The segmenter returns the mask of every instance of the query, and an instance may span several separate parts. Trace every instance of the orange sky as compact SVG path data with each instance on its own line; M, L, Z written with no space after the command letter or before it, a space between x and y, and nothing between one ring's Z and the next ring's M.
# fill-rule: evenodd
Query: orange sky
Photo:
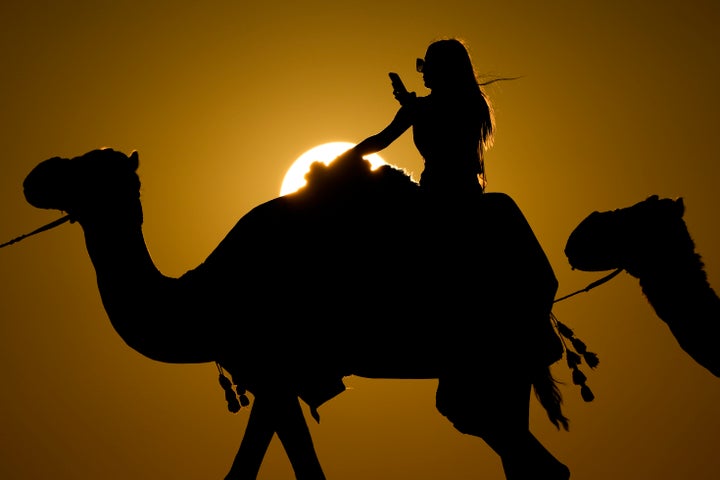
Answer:
M238 218L252 207L276 196L286 169L307 149L328 141L357 141L385 126L396 110L386 72L398 71L409 89L425 93L413 62L433 39L455 35L467 40L479 73L523 77L489 87L498 121L496 144L487 157L489 189L509 193L524 211L553 264L563 294L583 287L600 275L571 271L562 252L569 232L591 211L626 207L652 194L685 198L687 222L713 286L720 285L720 238L715 210L720 204L720 161L716 144L720 75L720 8L715 1L531 2L426 1L290 2L73 1L7 2L0 7L0 137L2 141L0 243L58 217L59 213L36 210L24 202L21 181L38 162L53 156L75 156L100 146L139 152L146 240L158 267L167 275L178 276L204 260ZM209 479L224 477L240 440L248 413L228 414L213 365L180 366L155 363L130 350L112 329L103 312L79 226L70 224L0 251L0 479ZM554 312L600 355L601 365L588 376L597 401L586 405L572 385L564 388L571 432L556 432L532 400L532 430L581 480L715 479L720 468L720 382L683 353L642 296L637 281L624 274L600 288L558 304ZM481 440L461 435L434 409L434 382L348 378L349 390L321 408L322 424L310 424L327 479L503 479L499 460ZM384 158L419 177L422 164L408 134L383 153ZM260 473L260 480L292 479L291 466L275 441ZM567 381L567 371L559 365L557 375Z

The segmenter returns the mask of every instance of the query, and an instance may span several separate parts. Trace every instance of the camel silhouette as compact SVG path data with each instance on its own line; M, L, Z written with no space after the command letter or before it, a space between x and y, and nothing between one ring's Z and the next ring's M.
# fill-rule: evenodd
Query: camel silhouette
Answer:
M143 237L138 152L127 155L109 148L94 150L73 159L55 157L38 164L23 181L26 200L35 207L62 210L82 227L104 308L116 332L133 349L153 360L174 363L217 363L230 410L236 411L253 400L244 437L226 479L255 479L270 440L277 433L298 479L325 479L299 401L304 401L319 422L318 407L344 390L343 377L438 379L437 408L462 432L480 436L500 455L507 479L544 478L549 480L570 478L566 467L552 457L529 431L528 414L531 386L554 425L568 429L561 408L561 396L549 367L563 356L564 346L552 323L551 308L558 284L550 264L524 216L509 195L488 192L454 207L427 202L407 173L388 165L375 170L361 157L346 156L329 165L314 163L303 189L258 205L241 218L204 262L175 279L162 274L154 264Z
M683 350L715 376L720 376L720 350L717 343L720 338L720 300L709 284L701 257L697 252L683 217L685 208L683 199L660 198L653 195L629 207L603 212L595 211L582 220L571 233L566 244L565 253L572 268L585 271L598 271L622 268L638 280L642 291L660 319L665 322Z

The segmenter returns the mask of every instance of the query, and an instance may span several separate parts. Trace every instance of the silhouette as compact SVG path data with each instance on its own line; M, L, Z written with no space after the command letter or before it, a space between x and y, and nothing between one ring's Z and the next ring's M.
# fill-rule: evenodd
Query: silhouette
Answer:
M424 85L431 90L430 95L418 97L414 92L408 92L396 74L391 73L394 95L401 105L393 120L382 131L363 140L352 149L353 154L363 156L377 152L387 147L412 126L414 144L424 159L424 167L419 183L422 191L432 195L434 201L453 202L481 193L485 186L484 153L492 144L495 125L492 105L479 84L467 47L460 39L450 38L436 41L429 45L424 58L418 58L416 64L418 72L422 73Z
M561 396L549 367L563 356L563 345L551 322L551 307L558 285L552 268L524 216L510 197L499 192L474 196L452 236L443 234L444 216L427 214L435 206L419 200L421 188L402 171L387 165L372 171L368 162L355 155L344 155L329 166L314 164L301 191L262 203L242 217L204 262L175 279L162 274L153 263L143 237L137 151L129 155L110 149L99 149L71 159L55 157L38 164L23 182L27 201L36 207L63 210L82 227L104 307L115 330L128 345L152 360L173 363L217 362L232 412L253 398L248 426L226 479L255 479L270 439L277 434L299 479L325 479L298 399L305 401L318 421L318 407L344 390L343 377L438 379L437 408L460 432L480 436L500 455L507 479L568 479L570 471L547 451L528 429L529 394L533 390L554 425L568 429L561 407Z
M715 376L720 376L720 352L717 343L720 338L720 300L709 284L700 255L696 253L694 243L683 220L684 204L682 198L672 199L652 196L629 207L603 212L594 211L572 231L565 248L565 253L572 267L584 271L597 271L621 268L639 280L642 291L658 316L665 322L683 350Z

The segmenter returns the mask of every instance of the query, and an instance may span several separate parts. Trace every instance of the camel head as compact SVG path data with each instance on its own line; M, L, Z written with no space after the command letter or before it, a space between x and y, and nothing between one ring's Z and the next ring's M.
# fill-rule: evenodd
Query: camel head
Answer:
M683 221L684 205L682 198L675 199L663 198L654 195L630 207L603 212L595 211L588 216L574 229L569 237L564 251L572 268L587 271L601 271L622 268L635 276L652 262L657 263L673 254L668 249L679 241L687 243L688 235Z
M129 156L109 148L93 150L83 155L71 159L54 157L40 163L28 174L23 184L26 200L32 205L38 208L60 210L66 212L75 220L81 220L95 213L103 214L114 213L118 210L127 211L127 200L133 200L138 203L140 182L136 172L138 165L138 155L135 151Z

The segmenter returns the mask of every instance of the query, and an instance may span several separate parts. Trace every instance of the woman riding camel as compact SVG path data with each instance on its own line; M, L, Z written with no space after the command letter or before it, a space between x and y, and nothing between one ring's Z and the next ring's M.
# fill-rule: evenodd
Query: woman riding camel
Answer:
M380 132L365 139L347 152L362 156L377 152L387 147L412 126L414 144L425 161L419 184L422 190L442 198L470 195L482 192L485 186L484 153L492 144L494 129L494 116L491 104L478 82L468 51L462 41L455 39L446 39L434 42L428 47L424 58L417 59L416 67L423 77L424 85L432 91L426 96L418 96L395 86L394 95L402 105L391 123Z
M478 271L466 271L473 261L455 252L467 252L460 244L476 242L478 237L470 233L480 221L480 232L499 224L490 218L499 215L493 210L483 210L482 221L473 215L481 202L493 202L483 193L485 188L484 153L492 145L495 126L492 106L478 80L466 45L460 39L442 39L429 44L424 58L417 60L417 69L430 93L424 97L406 91L397 78L393 81L395 98L402 104L390 124L378 133L367 138L343 154L341 160L357 159L384 149L412 126L414 144L425 161L419 184L427 214L425 220L432 235L425 240L435 254L442 258L441 267L436 269L457 296L475 295L464 278L458 278L457 272L465 270L468 275L480 275ZM569 469L552 455L529 431L529 404L531 384L556 397L557 406L554 423L567 427L567 420L559 409L560 395L551 377L541 385L536 382L538 368L547 369L547 364L518 355L511 360L503 347L498 346L497 339L523 336L528 345L543 347L543 341L528 332L519 333L518 327L529 314L520 307L497 301L480 305L485 330L480 337L452 343L450 350L458 353L450 355L453 367L440 376L436 400L438 409L461 432L482 438L500 457L507 480L543 479L548 480L568 480L570 475ZM467 322L472 313L453 311L449 304L441 323L452 330L450 322ZM488 279L489 290L506 280ZM535 316L541 321L547 321L547 311Z

